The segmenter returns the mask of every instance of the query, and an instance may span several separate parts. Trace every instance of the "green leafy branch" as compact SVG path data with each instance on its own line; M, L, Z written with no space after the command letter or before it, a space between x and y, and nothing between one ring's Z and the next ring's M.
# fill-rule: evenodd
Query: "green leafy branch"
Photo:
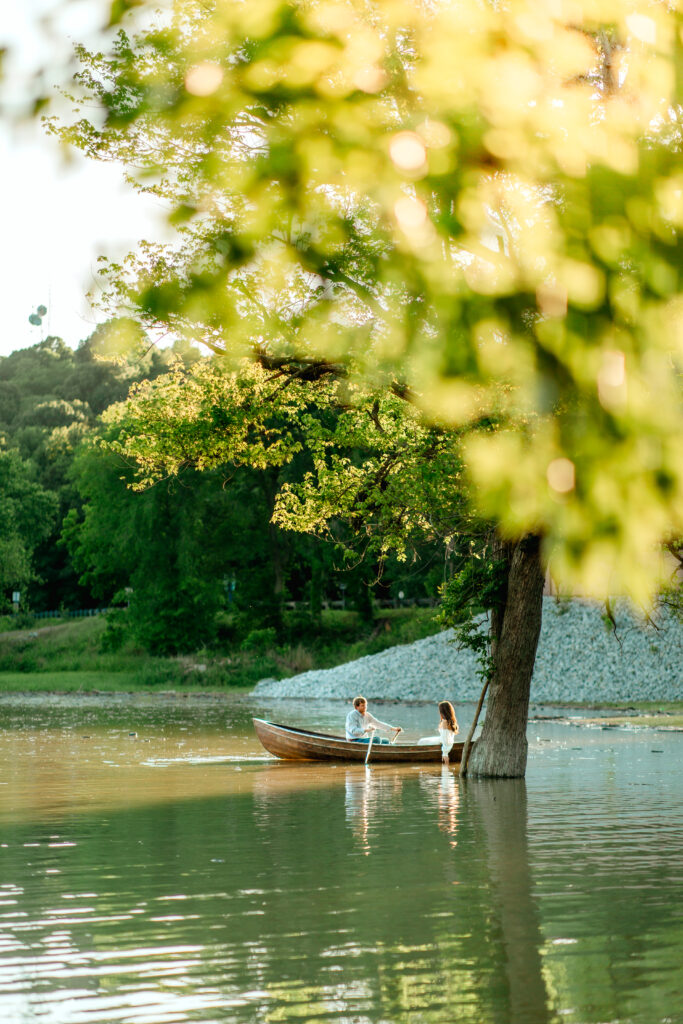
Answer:
M442 626L454 629L453 642L461 649L468 649L474 651L479 667L479 677L484 683L493 670L493 660L490 631L482 629L483 617L503 610L506 601L508 566L506 559L493 558L485 546L482 551L472 553L450 579L444 583L441 589L442 605L438 620Z

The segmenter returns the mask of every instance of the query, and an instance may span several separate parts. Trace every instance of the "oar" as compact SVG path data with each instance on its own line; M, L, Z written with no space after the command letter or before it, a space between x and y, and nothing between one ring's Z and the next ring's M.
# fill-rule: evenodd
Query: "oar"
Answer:
M467 775L469 758L471 750L473 736L475 731L491 677L489 674L484 684L469 732L463 747L460 769L459 773L461 778L465 778Z
M369 760L373 742L375 733L374 727L371 732L370 739L368 745L368 751L366 756L365 763L367 765Z

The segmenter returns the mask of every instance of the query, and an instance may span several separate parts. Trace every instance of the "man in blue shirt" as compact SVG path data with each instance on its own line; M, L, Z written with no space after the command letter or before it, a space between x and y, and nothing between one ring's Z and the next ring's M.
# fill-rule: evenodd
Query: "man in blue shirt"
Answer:
M395 727L379 721L367 711L367 701L363 696L357 696L353 702L353 710L348 713L346 720L346 739L351 741L368 742L372 733L377 729L384 729L394 733L394 738L402 731L401 727Z

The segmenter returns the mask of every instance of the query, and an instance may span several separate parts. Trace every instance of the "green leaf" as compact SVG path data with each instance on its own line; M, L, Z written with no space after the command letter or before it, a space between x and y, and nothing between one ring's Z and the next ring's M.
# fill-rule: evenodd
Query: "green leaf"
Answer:
M112 0L110 7L109 19L107 27L110 28L120 23L123 18L128 11L136 7L140 6L143 0Z

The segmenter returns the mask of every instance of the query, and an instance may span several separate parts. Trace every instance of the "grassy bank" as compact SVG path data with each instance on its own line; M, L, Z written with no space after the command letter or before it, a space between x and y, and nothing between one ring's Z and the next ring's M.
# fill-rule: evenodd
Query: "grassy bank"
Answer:
M115 651L107 650L107 624L104 617L56 620L19 630L0 628L0 692L98 692L179 690L193 692L247 690L264 677L283 678L306 670L333 667L402 643L409 643L438 631L433 611L426 609L398 609L385 612L370 624L353 612L326 611L316 630L298 630L293 622L289 633L298 637L295 643L276 644L271 630L256 631L241 642L174 658L154 658L129 643ZM683 724L683 702L616 702L595 708L603 724L682 728Z
M129 643L115 651L107 650L107 623L103 616L81 619L50 620L50 624L0 631L0 691L101 691L192 688L203 690L249 688L264 677L282 678L311 669L327 668L378 652L396 644L411 642L437 632L433 610L416 608L388 610L371 622L364 621L354 612L326 611L315 629L298 629L294 621L289 632L297 637L296 642L277 644L272 630L255 631L240 643L227 644L175 658L155 658Z

